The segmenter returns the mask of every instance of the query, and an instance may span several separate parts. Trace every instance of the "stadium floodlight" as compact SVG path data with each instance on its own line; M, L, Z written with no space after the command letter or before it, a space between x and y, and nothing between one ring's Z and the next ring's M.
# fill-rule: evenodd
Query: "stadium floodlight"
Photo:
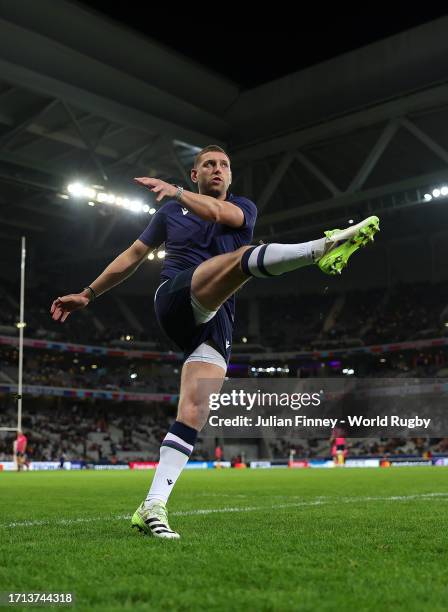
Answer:
M154 257L154 253L150 253L148 256L148 260L154 260L155 256Z
M142 212L143 208L142 202L139 200L132 200L130 203L130 210L133 212L138 213Z
M353 219L349 219L348 223L351 224L355 223L354 222L354 220Z
M60 194L66 199L70 197L81 199L88 200L88 204L92 206L96 203L112 205L125 209L137 214L144 213L153 215L157 210L144 203L139 199L132 199L122 195L118 195L104 191L104 187L98 185L92 186L87 186L80 182L69 183L66 189L67 194Z
M164 250L157 252L157 255L159 259L163 259L165 257L166 253Z
M98 192L96 200L100 203L115 204L116 198L114 194L102 192Z
M69 194L75 197L82 197L83 193L84 187L82 184L78 183L73 183L68 185L67 190Z
M446 184L442 184L431 189L431 191L425 193L424 192L423 199L428 202L432 200L433 198L446 197L448 196L448 185Z
M97 195L96 190L91 187L83 185L82 183L74 183L68 185L67 190L69 194L75 197L90 199L95 199Z
M132 373L130 376L131 379L136 379L138 375L136 374L138 373Z

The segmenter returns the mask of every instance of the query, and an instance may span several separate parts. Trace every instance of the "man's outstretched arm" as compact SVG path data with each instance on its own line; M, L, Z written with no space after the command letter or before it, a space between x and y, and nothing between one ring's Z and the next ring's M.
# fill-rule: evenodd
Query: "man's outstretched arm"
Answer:
M238 228L242 227L245 221L244 214L240 207L224 200L220 200L211 196L196 193L184 190L179 203L199 217L204 220L229 226L229 227ZM139 184L147 188L152 192L157 194L156 201L160 202L163 197L175 198L178 190L177 186L168 183L160 179L147 177L142 177L133 179Z
M97 279L96 279L89 285L93 291L96 297L104 293L120 283L133 274L146 257L148 253L152 251L154 247L148 246L139 240L136 240L133 244L110 263ZM87 288L77 294L72 294L57 298L53 303L50 310L53 320L63 322L65 321L71 312L86 307L93 298L92 292Z

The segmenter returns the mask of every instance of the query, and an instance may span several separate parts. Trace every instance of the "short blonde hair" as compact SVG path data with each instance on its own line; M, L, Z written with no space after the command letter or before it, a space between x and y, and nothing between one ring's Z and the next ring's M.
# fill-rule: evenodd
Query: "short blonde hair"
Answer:
M209 152L219 152L223 153L230 159L228 155L224 149L217 145L208 145L200 151L199 152L196 156L194 160L194 168L196 168L199 163L201 157L205 154Z

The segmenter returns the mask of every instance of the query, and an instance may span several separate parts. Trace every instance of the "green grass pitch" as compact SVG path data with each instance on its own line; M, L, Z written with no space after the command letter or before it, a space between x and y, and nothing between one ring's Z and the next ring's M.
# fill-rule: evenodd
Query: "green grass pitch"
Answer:
M0 473L0 591L29 592L75 592L77 611L104 610L261 611L274 610L334 611L447 610L448 597L447 561L448 549L448 472L447 468L417 468L304 470L248 470L186 471L180 478L169 505L171 526L181 532L181 541L159 541L130 529L130 515L145 496L152 472L112 472Z

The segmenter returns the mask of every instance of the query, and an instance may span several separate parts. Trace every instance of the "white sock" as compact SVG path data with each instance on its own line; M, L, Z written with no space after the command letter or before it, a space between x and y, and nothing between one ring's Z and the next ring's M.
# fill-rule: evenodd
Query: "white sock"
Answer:
M244 253L241 264L244 272L249 275L259 278L265 278L271 276L276 276L314 263L320 259L324 252L326 238L322 238L311 242L292 244L287 244L273 243L256 247Z
M145 502L145 506L149 506L152 501L157 500L166 503L176 482L187 462L193 450L197 434L196 430L176 421L167 434L162 443L160 450L160 460L147 496ZM178 433L171 433L174 431Z

